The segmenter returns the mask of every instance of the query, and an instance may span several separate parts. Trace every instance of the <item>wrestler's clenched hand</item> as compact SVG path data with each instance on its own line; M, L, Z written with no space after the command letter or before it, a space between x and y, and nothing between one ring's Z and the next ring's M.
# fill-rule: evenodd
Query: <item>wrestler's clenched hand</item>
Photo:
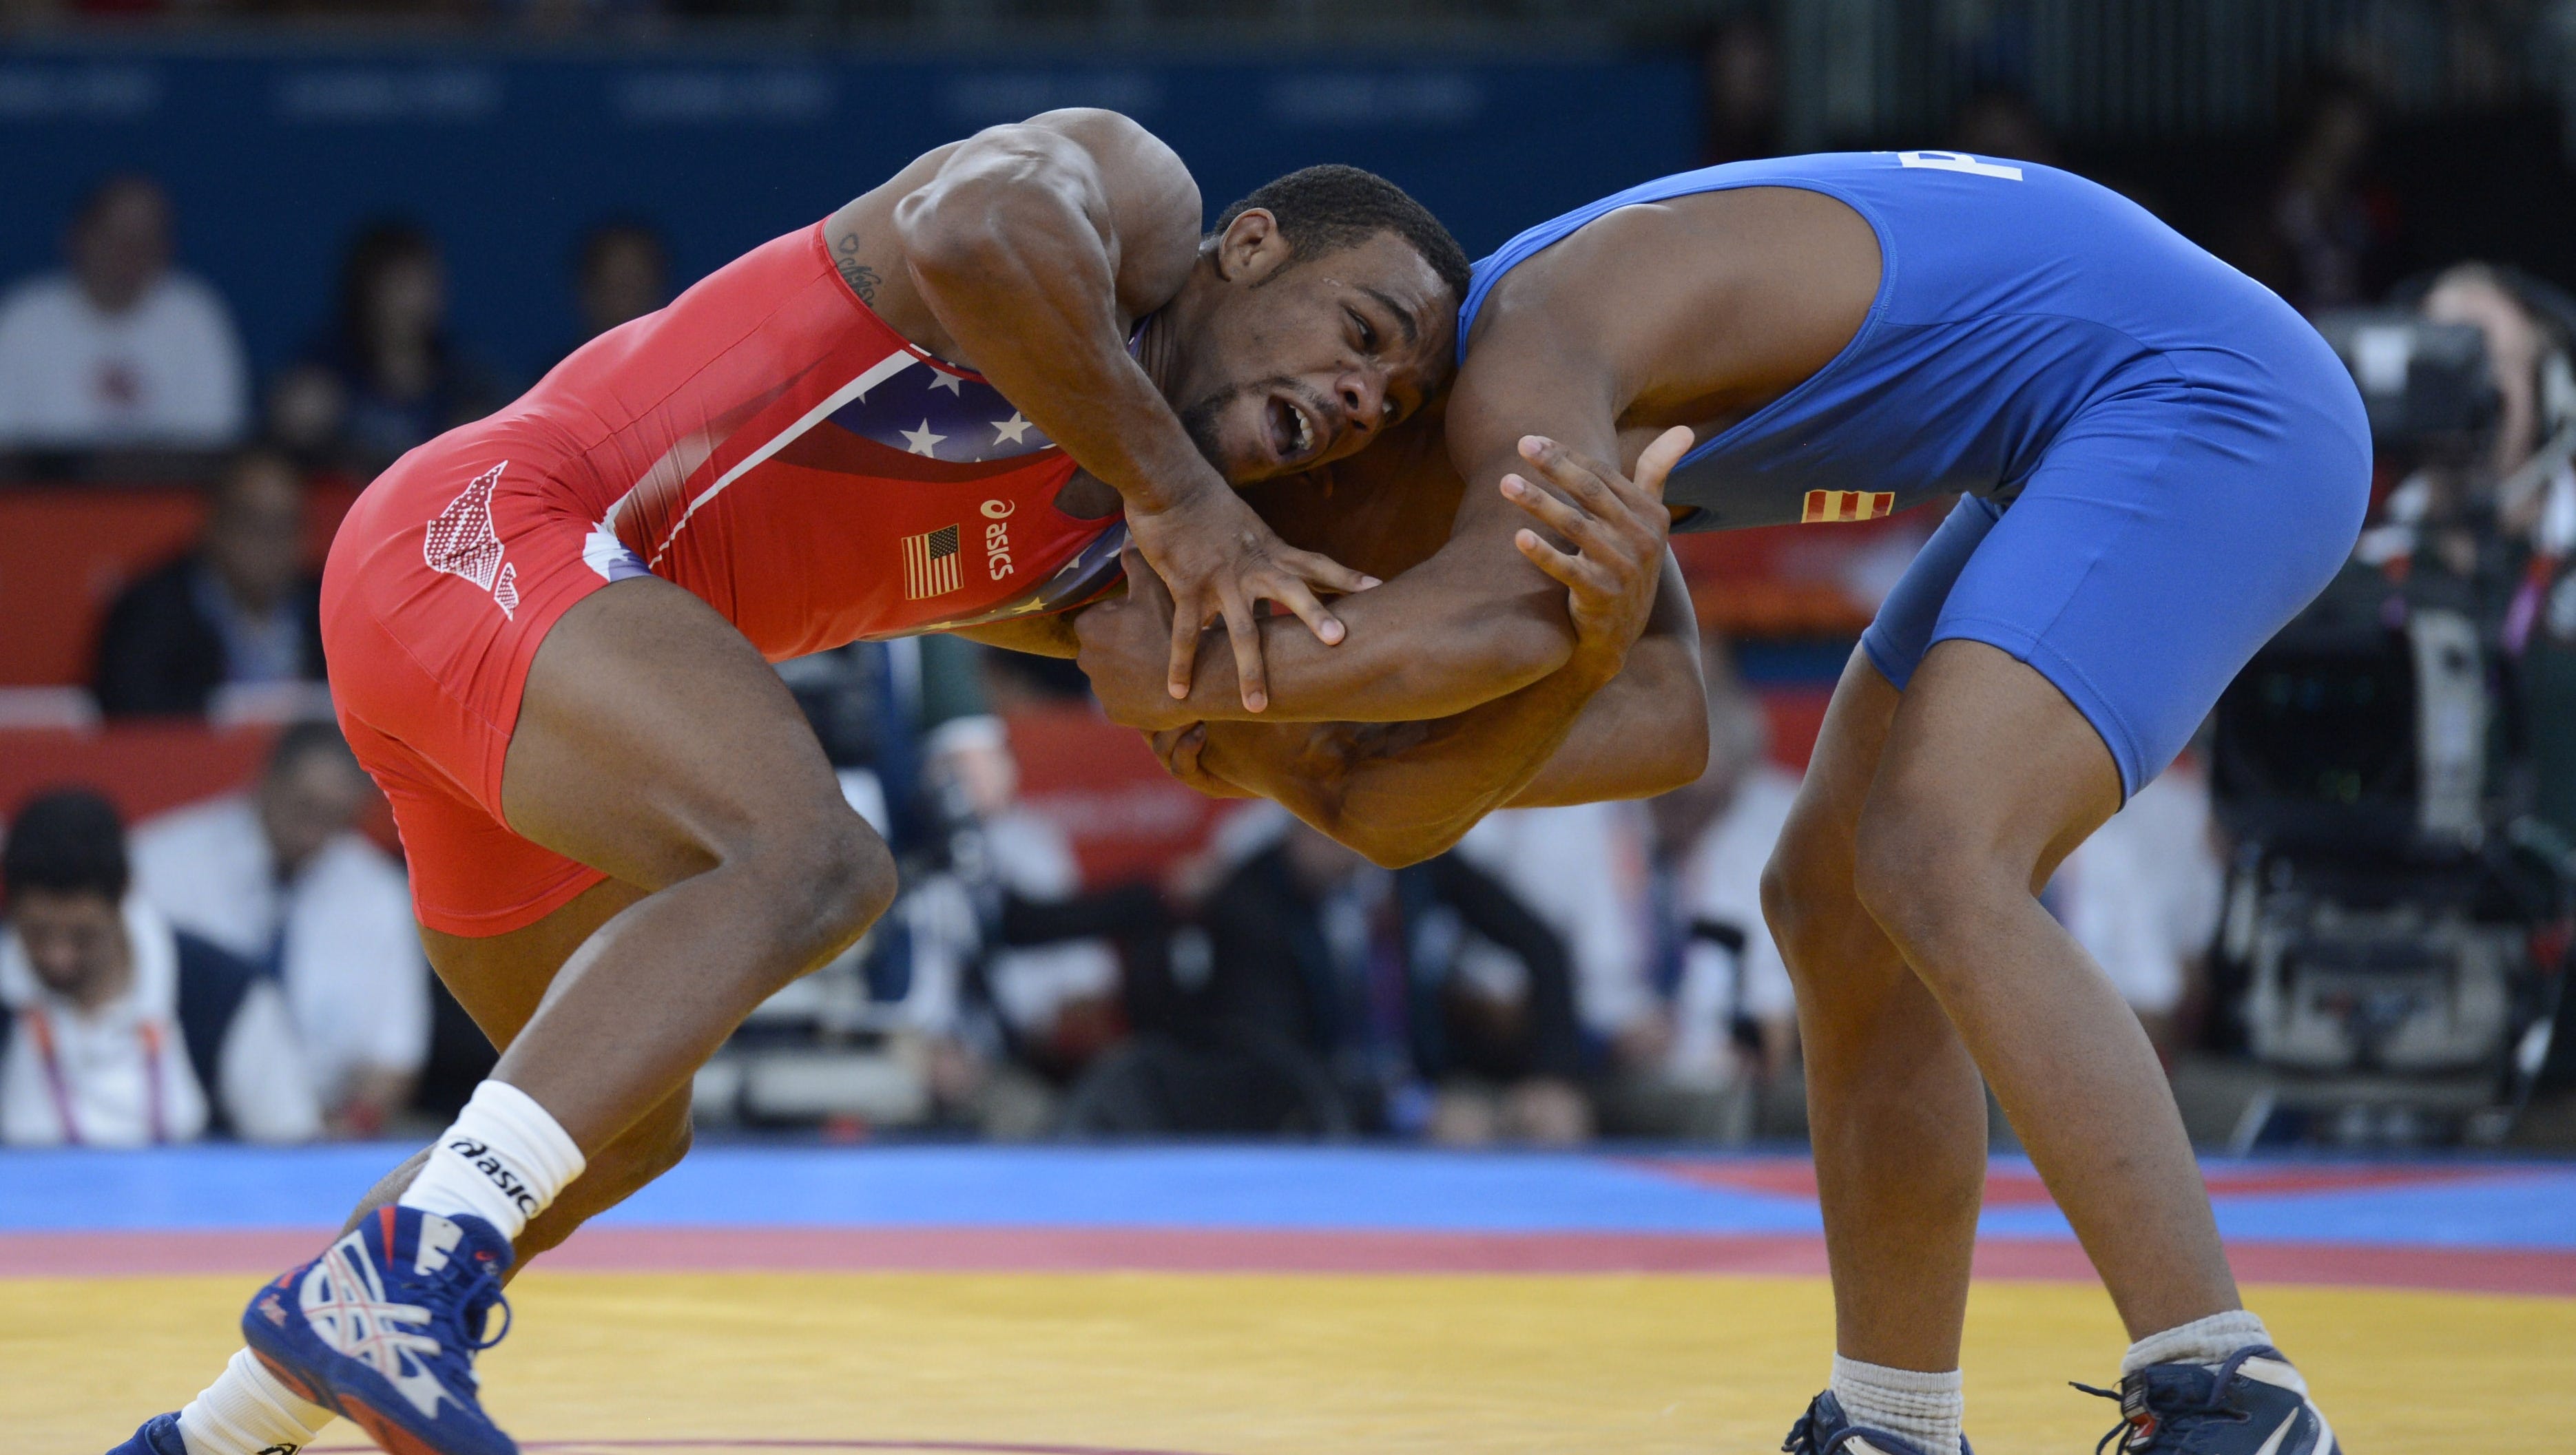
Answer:
M1169 590L1172 605L1166 690L1173 699L1187 698L1201 633L1212 620L1222 619L1232 646L1242 702L1248 712L1264 711L1269 699L1256 603L1268 599L1295 613L1327 646L1340 643L1346 628L1321 604L1314 587L1348 593L1372 584L1368 578L1322 555L1288 546L1230 489L1213 482L1191 492L1166 509L1147 513L1130 503L1127 520L1133 540Z
M1575 663L1606 678L1615 675L1649 618L1656 594L1669 527L1669 514L1661 500L1665 479L1693 443L1690 431L1676 426L1655 439L1640 456L1633 482L1615 468L1539 436L1524 437L1519 452L1554 492L1513 473L1499 483L1503 494L1575 547L1573 554L1558 549L1536 531L1524 528L1515 534L1515 544L1525 557L1568 588L1570 617L1578 635Z

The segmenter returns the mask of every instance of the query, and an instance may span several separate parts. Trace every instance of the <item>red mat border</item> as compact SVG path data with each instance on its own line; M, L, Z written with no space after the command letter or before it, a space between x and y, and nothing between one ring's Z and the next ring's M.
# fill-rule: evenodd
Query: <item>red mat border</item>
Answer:
M1821 1276L1827 1271L1822 1238L1808 1235L1591 1234L1033 1227L687 1228L605 1226L587 1229L545 1259L548 1268L604 1272L919 1270L930 1271L1121 1271L1522 1274L1602 1273ZM2238 1276L2250 1282L2434 1289L2576 1297L2576 1251L2239 1241L2229 1248ZM314 1229L0 1233L0 1277L87 1277L211 1273L267 1274L309 1258L327 1235ZM1978 1247L1976 1272L1986 1278L2091 1281L2093 1272L2077 1244L2057 1239L1986 1239Z

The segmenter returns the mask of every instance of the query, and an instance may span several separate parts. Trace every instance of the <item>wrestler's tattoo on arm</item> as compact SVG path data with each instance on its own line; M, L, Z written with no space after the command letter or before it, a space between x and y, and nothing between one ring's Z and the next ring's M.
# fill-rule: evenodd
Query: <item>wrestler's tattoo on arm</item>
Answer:
M875 290L881 281L880 276L872 269L859 262L862 246L861 239L855 231L843 233L833 240L832 251L836 268L854 293L864 302L873 304Z

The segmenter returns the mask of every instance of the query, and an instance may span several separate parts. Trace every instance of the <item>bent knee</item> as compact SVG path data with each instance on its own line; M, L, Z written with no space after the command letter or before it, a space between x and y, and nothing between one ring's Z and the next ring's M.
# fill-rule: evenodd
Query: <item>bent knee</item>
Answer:
M1858 908L1853 902L1852 863L1847 847L1805 827L1794 818L1784 829L1764 866L1759 881L1760 901L1766 924L1795 975L1802 965L1832 957L1832 942L1849 930Z
M854 813L830 816L791 832L777 834L737 861L768 903L766 923L782 952L802 969L829 957L858 939L891 905L897 889L897 869L886 844Z
M1862 814L1855 839L1852 884L1858 904L1921 971L1956 958L1951 941L1972 934L1988 910L2012 898L2028 899L2031 866L1999 848L1985 826L1951 806L1916 794L1874 795Z

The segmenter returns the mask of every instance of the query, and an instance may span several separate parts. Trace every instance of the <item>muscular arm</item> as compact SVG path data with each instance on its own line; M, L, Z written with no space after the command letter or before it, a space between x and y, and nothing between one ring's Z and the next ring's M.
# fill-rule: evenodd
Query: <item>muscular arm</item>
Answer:
M1666 559L1650 625L1608 681L1585 655L1528 687L1446 719L1402 724L1207 723L1194 767L1208 777L1279 802L1307 823L1383 865L1414 863L1448 849L1488 812L1504 806L1534 806L1650 796L1695 780L1706 762L1707 730L1695 628L1677 569Z
M1564 739L1498 807L1530 808L1655 796L1696 780L1707 763L1709 732L1697 628L1677 570L1669 562L1654 621L1630 652L1618 675L1587 699Z
M1329 651L1272 626L1267 645L1273 718L1391 721L1448 716L1543 679L1573 650L1562 596L1510 553L1507 543L1520 522L1492 496L1523 434L1540 434L1600 460L1627 461L1661 427L1683 424L1706 432L1759 409L1824 368L1864 323L1880 282L1876 236L1868 222L1835 198L1791 188L1742 188L1617 209L1512 269L1485 298L1449 406L1450 453L1467 489L1450 544L1411 571L1336 604L1350 634ZM1085 659L1113 717L1145 727L1241 716L1214 653L1202 652L1196 690L1183 705L1153 698L1160 680L1117 667L1093 668L1089 629ZM1155 644L1114 655L1160 661Z
M1167 639L1165 670L1175 692L1185 685L1199 624L1221 618L1233 648L1228 687L1256 710L1264 698L1256 601L1281 602L1329 642L1343 633L1309 585L1349 591L1362 577L1326 558L1288 548L1248 509L1198 448L1144 367L1128 352L1125 321L1156 311L1180 292L1199 256L1200 195L1179 157L1143 128L1111 111L1065 110L983 132L937 156L935 170L892 206L905 278L942 333L1026 416L1122 498L1136 544L1171 583L1188 626ZM865 249L843 256L835 240L846 276Z
M1534 684L1566 665L1576 646L1563 588L1514 550L1514 533L1534 524L1496 488L1507 474L1540 478L1520 443L1533 432L1598 460L1622 459L1604 368L1569 348L1535 352L1516 348L1500 351L1494 364L1472 356L1447 409L1445 450L1406 460L1383 442L1340 467L1352 492L1434 494L1429 475L1466 482L1449 538L1433 554L1374 588L1342 597L1333 606L1349 632L1339 645L1324 646L1290 620L1274 619L1263 627L1270 702L1259 720L1403 722L1445 718ZM1130 608L1089 613L1080 624L1085 668L1112 719L1152 731L1192 721L1248 720L1221 645L1204 644L1188 698L1176 701L1164 690L1164 624L1134 617Z
M1176 154L1136 123L1108 111L1061 111L985 131L951 149L928 180L897 202L892 217L908 278L940 326L985 376L1074 458L1139 508L1162 511L1193 491L1225 489L1144 370L1128 353L1122 317L1148 312L1178 291L1196 257L1201 205L1198 189Z

